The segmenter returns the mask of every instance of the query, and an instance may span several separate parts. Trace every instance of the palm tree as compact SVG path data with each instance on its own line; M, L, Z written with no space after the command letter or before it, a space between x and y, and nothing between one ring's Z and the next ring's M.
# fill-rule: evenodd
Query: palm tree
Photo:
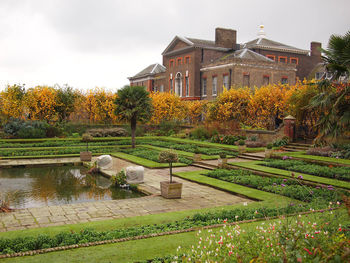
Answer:
M349 83L350 69L350 31L343 36L333 35L330 38L327 50L322 50L324 54L322 58L324 62L327 74L327 78L325 78L318 83L317 84L318 91L319 93L311 99L309 106L310 109L317 109L322 113L318 123L321 132L315 141L322 142L327 137L329 136L335 139L341 136L350 126L350 87ZM342 83L343 80L346 83Z
M136 86L125 86L117 92L117 97L114 103L116 104L115 113L120 119L126 121L130 122L132 142L132 148L135 148L135 136L137 121L147 121L151 116L152 110L152 106L151 99L149 96L149 92L146 91L144 87Z

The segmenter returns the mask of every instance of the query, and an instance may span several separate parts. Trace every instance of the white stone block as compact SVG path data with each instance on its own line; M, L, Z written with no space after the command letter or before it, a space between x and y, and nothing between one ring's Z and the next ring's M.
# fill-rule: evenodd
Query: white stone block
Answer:
M127 183L132 184L136 184L145 182L144 181L144 167L142 166L130 166L126 168L126 171Z
M113 165L113 160L111 156L109 155L102 155L98 157L97 158L97 162L96 160L97 166L98 168L103 169L111 169Z

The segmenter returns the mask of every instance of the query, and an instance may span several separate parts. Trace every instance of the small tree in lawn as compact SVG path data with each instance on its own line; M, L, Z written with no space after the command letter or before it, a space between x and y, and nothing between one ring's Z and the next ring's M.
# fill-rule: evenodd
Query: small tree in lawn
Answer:
M178 161L178 157L177 153L171 150L166 150L168 151L164 151L160 152L159 157L159 161L163 163L169 163L170 173L170 183L172 183L172 163L176 162Z
M152 106L151 99L149 96L149 92L146 91L144 87L136 86L126 86L117 92L117 97L114 103L116 104L115 113L120 119L126 121L130 122L132 142L132 148L135 148L135 136L137 121L146 121L150 119L152 111Z

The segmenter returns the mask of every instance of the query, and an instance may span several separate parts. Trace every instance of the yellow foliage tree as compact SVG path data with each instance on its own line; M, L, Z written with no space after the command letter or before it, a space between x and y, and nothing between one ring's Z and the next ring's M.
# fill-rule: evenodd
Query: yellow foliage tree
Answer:
M158 124L163 121L178 120L184 120L186 116L186 109L182 100L176 95L170 93L164 92L156 92L150 94L154 111L152 116L150 122L154 124Z
M205 110L207 105L207 101L200 100L196 100L194 101L185 101L184 103L189 121L192 124L197 124L200 120L201 114L205 113Z
M43 86L36 86L35 88L31 88L26 92L25 99L25 103L28 110L29 115L30 119L37 120L45 120L49 122L57 119L57 115L55 110L56 104L57 106L56 95L57 91L53 87Z
M24 99L25 91L23 87L16 84L12 86L8 85L5 90L0 93L0 101L1 109L0 109L3 116L7 119L11 117L15 118L19 118L23 117L24 109L24 102L23 104Z
M116 94L106 91L105 89L96 87L96 88L88 91L85 95L81 102L82 104L82 108L86 113L87 119L91 122L99 122L108 123L115 122L117 117L114 114L115 106L114 101L116 98ZM84 115L82 112L80 115Z
M223 121L227 121L246 122L250 118L249 114L250 112L249 108L249 104L251 99L251 93L249 88L239 88L238 89L232 88L230 90L224 89L223 93L219 95L216 101L209 106L209 116L208 116L210 120Z
M287 101L293 92L295 87L293 86L277 84L270 84L270 85L259 87L261 88L256 89L254 94L250 100L249 107L251 114L250 113L252 123L250 124L254 127L261 127L269 129L275 129L275 122L277 119L282 120L283 117L288 109L288 105Z

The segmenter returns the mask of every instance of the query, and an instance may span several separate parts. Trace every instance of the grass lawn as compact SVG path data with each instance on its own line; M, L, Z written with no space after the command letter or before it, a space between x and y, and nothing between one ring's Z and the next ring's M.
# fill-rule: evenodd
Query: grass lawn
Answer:
M328 157L311 155L307 155L305 151L301 151L299 152L279 153L277 153L277 155L294 157L294 158L309 161L317 161L325 163L334 164L341 164L345 165L350 166L350 160L346 159Z
M144 166L148 168L162 168L169 167L169 164L165 163L161 163L155 162L154 161L143 158L128 154L120 152L114 152L116 153L111 153L112 156L129 161L133 163L138 164ZM175 163L174 162L173 167L178 167L187 166L187 164L181 163Z
M176 254L176 249L180 246L186 249L197 242L196 232L188 232L179 234L157 237L147 239L128 241L119 243L95 246L55 252L31 256L3 259L2 262L24 262L28 263L41 262L108 262L138 262L136 261L151 259L155 257L161 257L169 255ZM240 224L240 227L246 231L254 231L256 227L262 223L261 221L256 222ZM336 218L346 218L346 211L342 209L333 212L336 214ZM308 215L308 220L312 220L312 222L317 222L318 218L317 214L312 215ZM265 220L265 225L281 219L274 219L272 220ZM221 228L217 228L212 231L217 234ZM295 216L291 216L289 222L295 220ZM341 223L347 224L350 221L348 220Z
M269 167L263 166L261 161L249 161L245 162L241 162L229 163L231 165L238 167L245 168L249 169L253 171L257 171L264 172L276 175L281 175L281 176L290 178L293 171L284 170L276 168ZM330 178L321 177L302 173L298 172L293 173L297 175L295 176L301 175L303 176L303 180L307 180L308 181L322 184L331 185L348 189L350 189L350 183L348 182L343 181Z
M282 206L296 201L296 200L283 196L263 191L244 186L236 184L205 176L204 174L210 171L205 170L199 170L201 171L183 172L179 173L175 173L175 175L181 178L192 181L211 186L215 188L230 192L236 194L256 200L265 201L263 202L257 202L263 205L273 205Z

